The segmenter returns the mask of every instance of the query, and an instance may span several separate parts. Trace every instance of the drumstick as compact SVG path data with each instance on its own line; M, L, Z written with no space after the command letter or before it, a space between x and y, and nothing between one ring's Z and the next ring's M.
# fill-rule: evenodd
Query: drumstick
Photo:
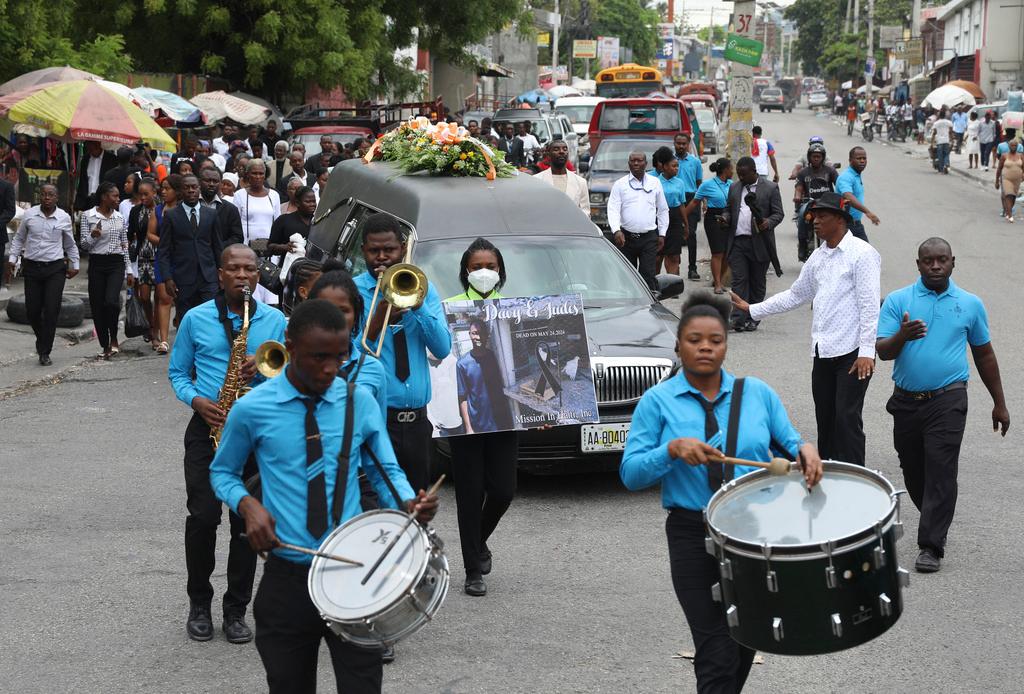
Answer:
M280 547L288 549L313 556L332 560L360 567L365 565L361 562L346 558L341 556L318 551L295 545L278 540L275 547ZM247 534L241 533L239 537L242 539L247 539ZM259 553L265 558L264 552Z
M717 461L727 464L757 467L768 470L772 475L784 475L788 474L791 462L782 458L775 457L768 463L731 457L723 456Z
M399 533L393 538L362 580L360 585L365 585L377 569L392 550L404 533L411 525L415 518L414 514L410 513L409 517ZM443 473L434 484L427 492L428 497L435 494L439 489L445 477ZM413 512L415 512L419 505L413 507Z

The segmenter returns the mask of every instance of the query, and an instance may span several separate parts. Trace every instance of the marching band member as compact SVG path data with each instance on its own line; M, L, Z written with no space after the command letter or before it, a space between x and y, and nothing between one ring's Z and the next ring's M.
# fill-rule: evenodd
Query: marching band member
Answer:
M187 591L191 602L186 631L192 640L207 641L214 636L210 609L214 591L209 579L214 569L217 527L221 520L222 508L210 484L209 472L214 450L210 436L212 428L223 427L226 413L219 402L219 393L228 372L233 341L242 327L244 289L253 290L259 277L255 252L241 244L234 244L223 250L218 274L221 291L216 297L187 312L179 326L168 368L169 377L178 399L195 410L184 436L184 467L188 514L185 525L185 550L188 576ZM252 594L256 556L240 534L245 530L241 518L230 512L231 539L227 567L228 587L223 599L223 628L229 643L245 643L252 640L252 632L243 619ZM264 340L284 340L285 319L282 313L262 303L251 301L247 342L253 352ZM258 377L251 353L239 369L240 380L246 384Z
M697 293L686 302L678 325L676 351L683 367L678 374L645 392L636 409L620 468L621 479L630 490L640 490L661 482L663 506L668 510L666 528L673 586L691 631L695 649L694 664L698 693L741 692L752 665L754 651L731 640L722 607L712 600L711 587L719 578L715 559L705 551L705 530L702 513L715 490L734 477L756 469L715 462L724 454L759 461L770 461L774 453L801 459L807 485L812 486L821 479L822 463L814 444L805 443L790 422L777 393L757 378L737 378L723 368L727 347L729 307L707 294Z
M438 504L437 495L415 494L395 459L378 406L366 390L337 378L340 362L347 356L350 332L343 314L327 301L315 299L302 302L290 316L285 342L290 358L284 373L253 390L232 408L209 477L218 497L243 517L252 549L271 552L255 600L256 646L265 667L270 693L315 692L319 644L324 639L330 651L338 690L358 694L382 691L382 650L357 647L342 640L325 623L308 594L307 583L311 556L279 547L279 541L316 550L334 528L361 512L357 472L364 468L385 503L395 502L376 466L364 464L361 452L364 446L374 453L407 509L423 523L433 518ZM254 455L261 475L264 504L248 493L241 477L248 456ZM351 438L347 456L341 451L348 434Z

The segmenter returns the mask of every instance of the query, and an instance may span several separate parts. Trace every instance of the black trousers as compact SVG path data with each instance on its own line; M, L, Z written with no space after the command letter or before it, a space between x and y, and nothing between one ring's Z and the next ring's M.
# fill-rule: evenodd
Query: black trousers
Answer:
M732 275L731 288L736 294L751 304L758 303L764 300L766 293L766 276L770 262L761 262L756 258L751 237L746 235L734 237L728 258L729 266ZM731 319L734 324L745 321L750 319L749 313L733 309Z
M187 311L213 298L216 294L218 290L218 285L214 284L208 285L200 285L195 287L179 288L178 294L175 300L176 313L177 321L183 318Z
M854 236L866 242L869 242L862 219L859 219L848 223L848 228Z
M89 259L88 280L88 293L94 325L100 346L105 350L113 343L117 341L118 321L120 310L120 292L125 279L125 268L123 256L115 254L92 254Z
M214 456L209 427L198 414L194 414L187 427L184 439L184 469L188 514L185 524L185 550L187 574L187 592L193 604L210 605L214 592L210 579L214 569L217 530L222 518L222 505L215 495L210 482L210 464ZM256 555L246 540L239 537L246 530L243 519L229 510L230 540L227 568L227 589L223 598L223 615L244 615L251 597L256 565ZM255 464L250 460L243 475L246 479L256 472Z
M452 454L452 466L456 495L458 521L464 564L467 575L480 575L480 557L484 546L513 500L517 485L518 431L505 431L448 438Z
M673 586L691 632L695 647L694 665L698 694L736 694L741 692L751 669L755 652L733 640L729 633L722 606L712 600L711 586L720 580L716 560L705 549L705 529L701 513L684 509L673 509L665 522Z
M657 229L637 234L623 230L625 242L620 251L632 265L637 268L641 276L652 291L657 291L658 287L655 279L656 275L656 266L658 235Z
M405 473L409 483L415 492L428 489L431 483L429 479L432 438L432 426L427 418L425 407L412 411L417 413L414 422L398 422L400 412L411 412L407 410L396 410L388 408L387 429L398 463Z
M35 347L38 355L49 355L52 349L66 278L66 265L64 259L50 262L39 262L24 258L22 264L22 271L24 279L25 303L27 316L36 338Z
M895 394L887 402L887 411L893 416L894 424L893 436L908 493L920 513L918 544L920 548L928 548L943 556L948 531L954 515L958 491L957 479L959 454L965 428L968 405L967 389L946 392L927 400L918 400Z
M819 451L822 458L842 461L863 466L865 462L865 437L862 418L863 401L871 378L860 380L857 375L848 373L857 358L857 350L844 355L832 358L814 357L811 383L816 417Z
M686 217L689 231L688 237L686 242L688 257L688 271L696 271L697 249L697 235L701 217L701 207L699 204L694 206L693 211ZM696 193L686 193L685 198L686 203L691 202Z
M380 649L366 649L347 643L329 629L309 597L307 581L309 567L272 556L266 563L254 604L255 645L265 667L270 694L311 694L316 691L318 654L321 638L327 642L335 674L337 691L347 694L376 694L381 692L383 673L382 657Z

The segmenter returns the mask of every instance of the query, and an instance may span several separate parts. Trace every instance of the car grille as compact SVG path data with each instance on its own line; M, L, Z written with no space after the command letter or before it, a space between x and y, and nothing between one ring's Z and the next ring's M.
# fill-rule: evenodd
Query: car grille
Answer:
M595 388L599 405L617 405L633 403L639 400L646 390L662 381L671 371L671 362L666 359L646 359L640 360L622 359L623 364L607 363L611 360L595 360Z

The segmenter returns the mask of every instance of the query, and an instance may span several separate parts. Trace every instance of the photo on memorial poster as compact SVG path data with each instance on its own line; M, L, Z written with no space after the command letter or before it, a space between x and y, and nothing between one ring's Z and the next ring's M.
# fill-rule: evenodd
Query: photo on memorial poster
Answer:
M589 356L582 300L579 294L553 296L444 302L445 312L452 338L452 352L446 359L431 361L432 400L427 410L436 436L447 436L600 421Z

